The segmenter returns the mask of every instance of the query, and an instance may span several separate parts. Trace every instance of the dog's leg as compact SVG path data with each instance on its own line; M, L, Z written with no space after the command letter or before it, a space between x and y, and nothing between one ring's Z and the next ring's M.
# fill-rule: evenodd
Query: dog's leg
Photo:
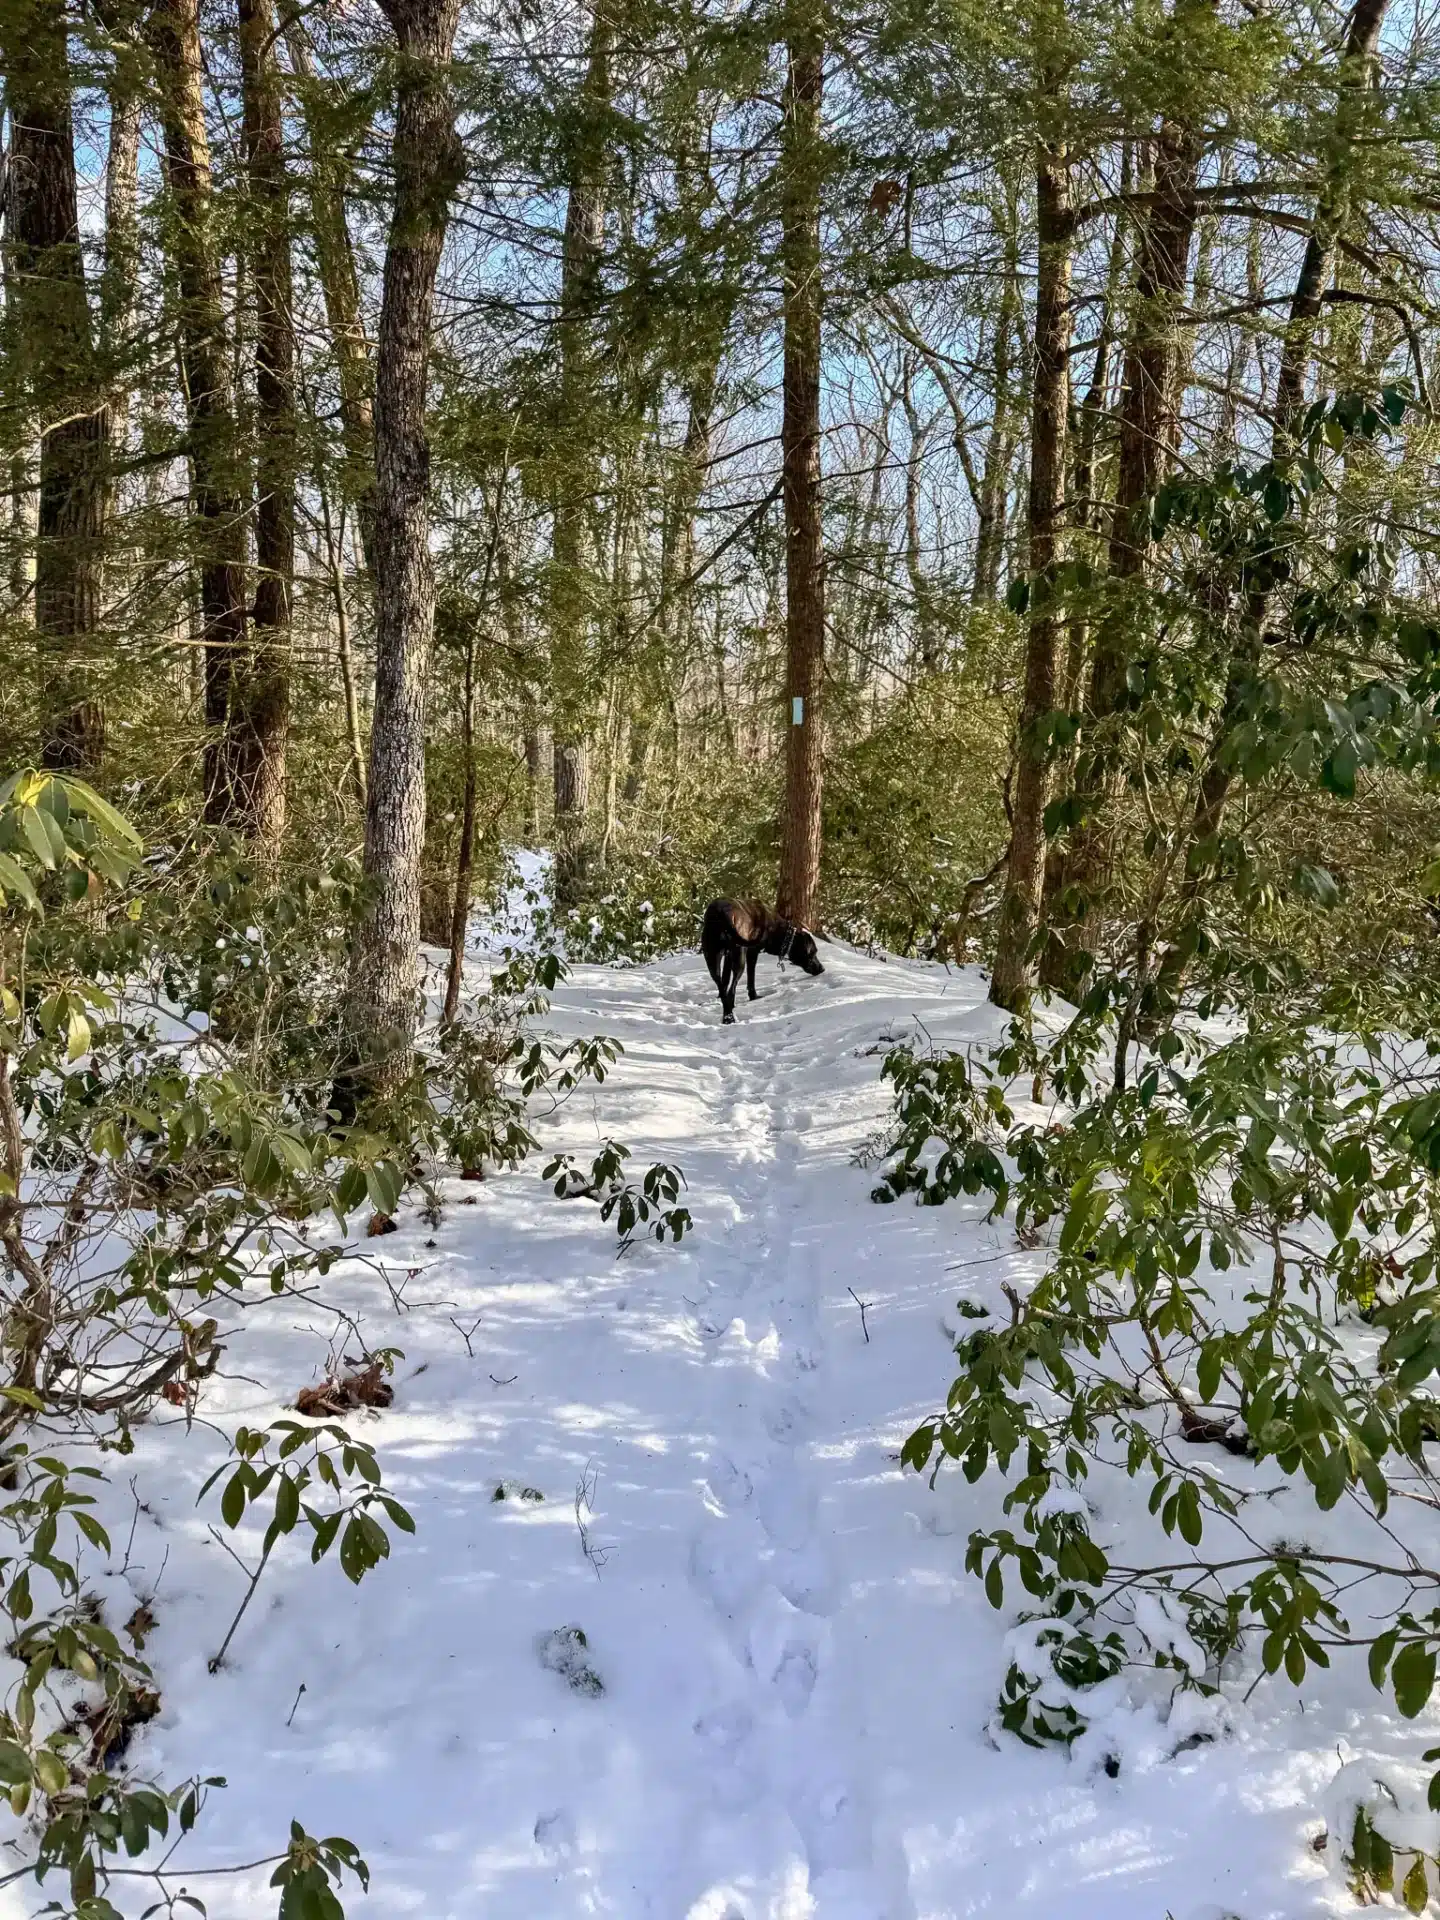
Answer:
M734 1024L734 1000L739 978L741 962L739 952L733 949L724 956L724 973L721 986L722 1012L722 1024Z
M745 960L747 995L750 1002L756 1001L755 976L759 947L751 943L745 950Z

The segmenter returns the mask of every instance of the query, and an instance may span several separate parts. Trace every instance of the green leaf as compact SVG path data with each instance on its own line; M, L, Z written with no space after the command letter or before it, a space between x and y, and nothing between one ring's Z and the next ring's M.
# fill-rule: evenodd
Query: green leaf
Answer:
M1402 1897L1406 1909L1413 1914L1420 1914L1424 1912L1429 1900L1428 1878L1424 1857L1417 1854L1408 1870L1403 1884Z
M1203 1346L1197 1366L1197 1385L1201 1401L1206 1404L1213 1403L1222 1377L1224 1359L1223 1344L1219 1341L1209 1341Z
M1379 1636L1371 1646L1368 1658L1369 1673L1372 1684L1377 1690L1383 1687L1386 1673L1398 1642L1398 1631L1391 1630ZM1440 1783L1440 1774L1435 1779Z
M66 1060L72 1063L80 1058L91 1048L91 1030L89 1022L80 1006L72 1001L68 1010Z
M0 1739L0 1786L10 1788L28 1784L32 1777L32 1767L28 1756L23 1749L13 1742Z
M279 1480L276 1491L275 1512L275 1525L280 1533L289 1533L298 1521L300 1508L298 1483L287 1475Z
M140 836L125 818L86 783L71 776L63 776L55 782L63 789L70 803L78 811L86 815L111 836L137 853L143 848Z
M309 1177L312 1172L311 1156L302 1142L293 1135L282 1130L272 1135L269 1142L272 1153L288 1171L303 1178Z
M45 818L36 808L26 806L19 814L22 830L32 852L41 865L48 870L55 870L56 860Z
M221 1507L222 1517L226 1525L231 1528L236 1527L243 1516L249 1484L248 1470L242 1466L236 1470L227 1484L222 1497Z
M1328 789L1345 798L1351 798L1355 795L1359 756L1354 739L1348 737L1341 740L1327 760L1322 771L1322 779Z
M19 896L30 909L39 912L41 904L37 893L28 875L11 854L0 852L0 887Z
M1199 1545L1202 1537L1203 1525L1197 1491L1193 1483L1187 1481L1179 1491L1177 1516L1179 1529L1184 1540L1191 1546Z
M1406 1718L1414 1719L1427 1705L1434 1687L1436 1668L1436 1653L1422 1642L1414 1641L1406 1645L1395 1658L1391 1672L1391 1679L1398 1710Z
M1335 1506L1343 1495L1349 1483L1348 1458L1343 1448L1336 1448L1324 1457L1314 1475L1313 1481L1317 1505L1325 1512Z
M1295 889L1304 897L1327 909L1335 907L1340 899L1340 886L1327 868L1317 865L1302 863L1297 866L1295 873Z

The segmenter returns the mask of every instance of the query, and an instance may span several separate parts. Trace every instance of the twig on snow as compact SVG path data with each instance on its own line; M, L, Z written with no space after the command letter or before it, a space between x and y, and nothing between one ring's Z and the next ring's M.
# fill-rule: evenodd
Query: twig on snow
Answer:
M593 1516L594 1497L598 1486L598 1469L593 1461L588 1464L576 1488L574 1511L583 1554L594 1569L598 1579L607 1562L611 1549L594 1543L586 1516Z
M449 1322L460 1334L465 1343L468 1358L474 1358L473 1337L481 1324L482 1316L477 1315L468 1332L453 1315L448 1315Z
M866 1316L868 1307L874 1303L862 1302L852 1287L846 1289L855 1301L860 1312L861 1324L866 1344L870 1343Z

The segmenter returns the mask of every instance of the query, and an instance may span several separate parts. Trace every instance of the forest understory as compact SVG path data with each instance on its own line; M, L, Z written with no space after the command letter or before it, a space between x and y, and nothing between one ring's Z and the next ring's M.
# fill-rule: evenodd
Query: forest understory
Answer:
M669 0L0 0L0 1914L82 1920L351 1913L737 1920L946 1920L991 1913L1133 1920L1266 1920L1440 1906L1440 515L1440 33L1415 0Z

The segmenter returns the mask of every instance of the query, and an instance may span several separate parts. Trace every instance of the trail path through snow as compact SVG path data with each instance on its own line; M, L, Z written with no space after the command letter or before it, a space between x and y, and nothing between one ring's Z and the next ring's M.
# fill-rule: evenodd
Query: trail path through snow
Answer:
M999 1285L1041 1268L976 1207L876 1207L854 1152L886 1115L879 1060L892 1037L922 1032L951 1045L995 1031L979 977L833 950L823 980L762 966L760 1000L722 1029L714 991L694 955L627 970L579 968L557 994L551 1024L568 1035L609 1032L626 1047L613 1079L576 1096L544 1133L586 1158L606 1136L684 1167L696 1229L678 1248L646 1246L617 1262L614 1235L587 1202L557 1203L531 1167L480 1187L450 1181L438 1227L407 1211L400 1228L332 1279L370 1344L402 1346L394 1407L364 1427L419 1527L358 1590L296 1548L276 1557L224 1672L205 1674L242 1584L193 1501L222 1446L157 1424L139 1436L136 1515L119 1485L114 1525L136 1531L114 1610L156 1593L154 1654L168 1705L134 1756L163 1777L226 1773L185 1859L218 1863L273 1852L291 1819L356 1839L375 1872L371 1896L346 1895L349 1914L457 1920L940 1920L982 1914L1010 1920L1284 1920L1350 1910L1304 1842L1318 1793L1334 1770L1335 1725L1309 1725L1294 1704L1263 1732L1178 1754L1152 1710L1134 1715L1120 1778L984 1737L1004 1666L1004 1628L962 1566L969 1528L998 1520L998 1492L946 1475L934 1492L896 1464L902 1438L949 1386L955 1294L1000 1302ZM323 1368L330 1329L323 1314L259 1302L203 1410L223 1430L272 1419ZM542 1635L579 1626L604 1694L587 1698L537 1658ZM203 1889L216 1920L274 1912L262 1875Z

